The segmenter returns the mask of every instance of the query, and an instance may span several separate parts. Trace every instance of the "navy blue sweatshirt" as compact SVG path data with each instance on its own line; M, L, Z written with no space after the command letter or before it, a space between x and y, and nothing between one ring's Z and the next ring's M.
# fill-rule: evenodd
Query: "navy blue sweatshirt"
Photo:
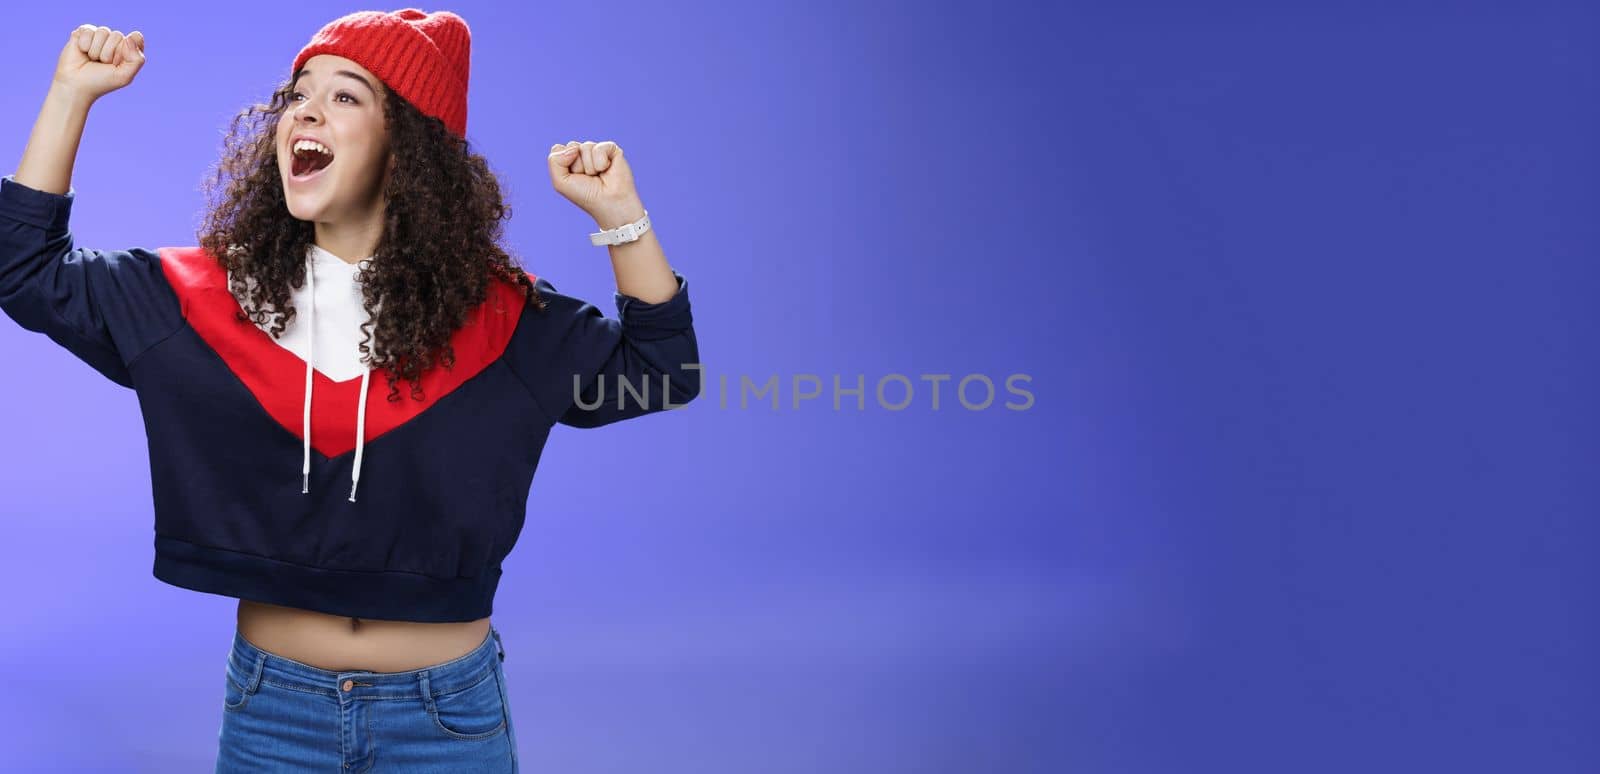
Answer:
M401 401L389 402L387 380L362 376L334 382L250 321L242 321L223 266L199 247L76 249L67 224L75 191L60 195L37 190L0 177L0 309L25 329L43 333L108 379L136 391L148 439L154 512L154 577L187 589L352 617L425 622L461 622L490 616L503 561L521 534L538 457L554 424L595 427L684 405L699 393L701 373L686 281L677 271L678 293L658 305L615 292L618 319L530 274L547 310L526 302L520 286L500 280L452 337L456 363L423 373L423 400L411 399L409 382L399 383Z

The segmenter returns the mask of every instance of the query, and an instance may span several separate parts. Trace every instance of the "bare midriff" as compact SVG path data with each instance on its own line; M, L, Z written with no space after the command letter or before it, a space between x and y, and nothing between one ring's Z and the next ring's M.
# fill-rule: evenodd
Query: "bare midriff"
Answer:
M263 651L331 671L401 672L428 667L463 656L482 644L489 631L489 617L467 622L431 623L355 618L240 599L236 626L245 639Z

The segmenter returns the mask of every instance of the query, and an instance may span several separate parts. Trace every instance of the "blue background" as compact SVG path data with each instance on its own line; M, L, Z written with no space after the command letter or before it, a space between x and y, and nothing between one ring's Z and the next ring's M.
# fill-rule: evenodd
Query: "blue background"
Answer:
M1595 770L1595 494L1596 8L1582 3L1183 3L557 4L453 3L474 29L468 138L501 175L515 211L506 240L527 268L611 311L609 261L584 238L595 224L551 189L544 154L555 142L613 139L626 149L668 260L692 282L701 349L716 386L685 410L591 431L556 429L533 487L562 509L531 513L496 600L522 762L529 772L1575 772ZM47 340L4 320L1 483L8 558L0 564L0 750L15 771L210 771L235 602L154 581L147 447L135 399ZM203 177L233 113L265 96L319 25L361 5L79 2L12 6L0 36L7 105L0 142L19 159L66 35L81 22L146 33L148 62L134 84L95 105L74 171L76 244L102 248L195 244ZM1000 390L988 409L965 409L950 390L975 373ZM873 387L895 373L916 386L905 410L885 409ZM740 402L739 379L779 379L781 403ZM821 378L823 397L793 406L793 377ZM832 407L832 376L851 387L860 373L867 393ZM1028 374L1029 408L1003 388L1011 374ZM925 374L949 374L936 410Z

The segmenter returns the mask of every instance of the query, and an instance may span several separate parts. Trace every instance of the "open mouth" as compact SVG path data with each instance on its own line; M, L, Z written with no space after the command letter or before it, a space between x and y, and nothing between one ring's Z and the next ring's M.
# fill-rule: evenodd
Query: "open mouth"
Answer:
M330 150L313 143L302 141L295 145L292 152L291 167L291 177L298 179L310 178L330 165L333 160L333 155Z

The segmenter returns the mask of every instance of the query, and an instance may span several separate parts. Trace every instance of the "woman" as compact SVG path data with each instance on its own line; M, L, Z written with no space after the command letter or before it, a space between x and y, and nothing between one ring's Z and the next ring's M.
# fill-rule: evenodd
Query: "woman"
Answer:
M353 13L325 25L300 52L272 99L237 116L209 190L219 192L194 247L74 249L68 229L71 169L89 109L97 98L130 83L144 63L144 36L85 25L72 33L17 173L0 180L0 308L25 328L45 333L108 378L137 391L150 442L157 578L172 585L239 598L237 629L226 664L217 771L516 771L516 753L499 636L489 617L501 566L523 526L534 468L553 424L593 427L683 405L701 389L686 280L666 263L619 147L610 142L567 142L550 148L549 168L554 189L596 219L592 243L609 247L619 320L517 267L498 244L505 207L495 177L465 140L470 31L459 15L408 10Z

